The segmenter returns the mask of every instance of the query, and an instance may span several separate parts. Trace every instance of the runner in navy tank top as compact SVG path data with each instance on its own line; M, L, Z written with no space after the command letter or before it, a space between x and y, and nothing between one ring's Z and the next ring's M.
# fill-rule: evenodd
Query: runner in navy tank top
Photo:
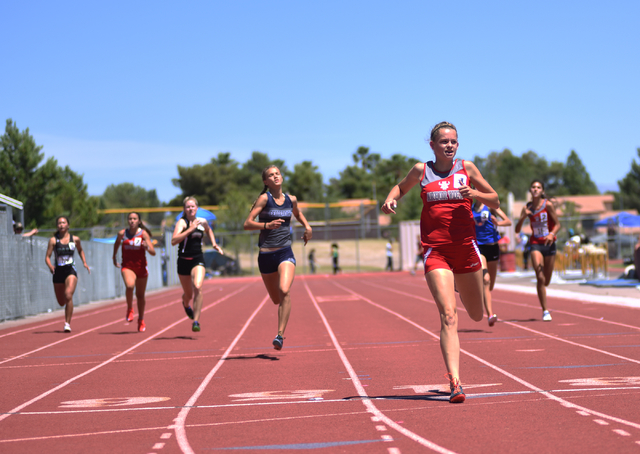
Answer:
M263 281L274 304L278 305L278 332L272 343L276 350L281 350L283 346L284 334L287 325L291 310L290 289L294 279L296 262L291 247L291 229L290 225L292 214L305 229L303 236L305 246L312 236L312 230L303 214L299 211L296 197L282 192L283 178L277 166L268 166L262 173L264 187L262 192L252 207L248 216L244 223L244 230L260 230L258 263Z
M74 262L74 254L77 249L84 266L90 275L90 268L87 263L80 239L80 238L69 233L69 222L67 216L60 216L56 219L57 231L49 241L45 258L45 262L53 275L53 282L55 295L59 305L65 307L65 317L64 332L71 332L70 324L73 312L73 297L77 284L77 274ZM52 253L55 253L55 267L51 262L50 258Z
M491 292L494 287L497 274L497 268L500 252L498 243L500 236L497 230L497 226L510 226L512 223L508 217L500 208L494 209L488 207L481 202L475 201L472 212L475 224L476 234L476 239L481 255L483 271L484 305L487 314L489 327L493 326L497 320L497 315L493 312Z
M421 218L421 242L425 251L424 260L425 278L438 307L441 322L440 341L451 392L450 403L464 402L465 396L459 379L459 362L460 348L457 328L458 322L454 284L456 284L463 304L472 320L481 321L483 317L483 290L480 254L475 241L475 233L470 200L474 198L493 208L499 208L498 196L471 161L455 160L459 143L456 128L451 123L441 122L432 129L429 142L436 160L425 163L417 163L403 180L391 189L382 207L382 211L387 214L395 214L396 202L413 187L419 185L424 206Z

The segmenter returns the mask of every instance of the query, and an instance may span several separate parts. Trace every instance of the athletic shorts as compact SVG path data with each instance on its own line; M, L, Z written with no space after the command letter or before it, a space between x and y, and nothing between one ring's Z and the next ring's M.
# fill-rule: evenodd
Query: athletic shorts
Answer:
M480 256L480 252L474 238L457 243L452 243L444 246L428 247L425 252L424 257L424 262L425 274L436 269L446 269L450 270L455 274L462 274L474 272L480 270L482 267Z
M490 262L499 260L500 252L499 245L496 243L492 244L488 244L484 245L480 244L478 246L480 253L486 258L487 262Z
M53 284L64 284L68 276L72 275L77 277L77 273L73 265L67 265L63 266L56 266L54 271L53 278Z
M296 265L296 261L291 247L285 247L275 251L263 252L259 252L258 260L259 270L261 274L270 274L278 271L279 265L283 262L288 261Z
M190 276L192 269L199 265L205 267L204 254L200 254L193 257L179 257L177 263L177 271L178 275Z
M531 251L539 251L544 257L557 255L556 254L556 243L554 242L550 245L546 246L543 244L531 244Z
M127 269L133 271L135 274L137 279L144 278L148 277L149 273L148 272L148 268L146 265L142 265L133 263L126 263L128 264L123 263L122 265L122 269Z

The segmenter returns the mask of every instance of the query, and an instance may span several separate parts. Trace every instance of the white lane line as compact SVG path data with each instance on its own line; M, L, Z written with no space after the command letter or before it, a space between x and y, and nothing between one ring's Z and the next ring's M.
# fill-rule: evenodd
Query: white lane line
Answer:
M640 330L640 326L634 325L630 325L613 321L566 311L553 309L552 312L555 312L602 323L624 327L636 330ZM522 303L518 303L511 301L498 298L494 296L491 300L496 302L529 309L533 309L539 311L541 307ZM369 282L366 284L386 290L390 290L403 295L416 298L416 295L409 293L400 292L387 286L380 285L373 282ZM421 285L410 283L407 285L420 289L424 289L425 282ZM422 298L417 298L434 304L435 303L434 299ZM464 310L464 308L459 308L459 310Z
M587 294L557 289L547 289L547 297L559 298L588 303L594 303L611 305L634 308L640 308L640 298L627 297L607 295L599 295ZM497 283L494 288L501 290L534 295L538 295L536 287L530 287L508 284Z
M619 326L636 330L640 330L639 326L630 325L601 318L589 316L572 312L561 310L557 310L553 309L552 312L568 315L579 318L581 318L597 322L602 323ZM492 298L492 300L502 304L506 304L514 306L523 307L534 309L539 312L541 307L535 306L519 303L515 303L511 301L499 299L500 298Z
M270 298L268 294L251 315L235 338L224 353L222 357L208 374L200 385L179 413L175 420L175 424L169 428L175 430L176 436L180 449L184 453L195 454L188 441L185 428L185 424L186 418L192 406L194 406L197 400L204 391L212 379L215 374L221 367L224 363L226 357L230 354L241 337L260 310Z
M125 302L125 298L111 301L107 308L92 311L89 307L85 312L73 316L73 320L85 318L111 311L121 309L120 303ZM62 324L64 317L63 313L53 321L37 325L31 325L25 328L0 335L0 338L9 336L42 328L53 325ZM147 305L153 299L167 296L167 294L174 293L174 291L170 290L168 291L163 291L155 292L152 294L147 295ZM83 309L88 306L82 305ZM120 320L124 322L124 318Z
M171 432L167 433L163 433L160 437L162 439L167 439L171 438L172 434Z
M616 429L612 431L618 434L618 435L625 436L630 436L630 433L627 432L623 430L620 429Z
M119 318L118 320L107 323L81 332L72 336L67 335L63 338L55 342L46 345L39 348L23 354L9 358L3 361L0 361L0 365L6 363L51 347L63 342L74 339L78 337L89 333L108 326L122 322L124 322L123 318ZM148 314L164 308L168 307L177 303L181 303L182 299L175 300L160 306L155 307L151 309L146 310L145 313ZM212 289L207 292L202 294L205 295L213 292L217 289ZM187 320L186 316L181 320ZM202 311L207 310L204 307ZM247 287L246 285L243 289Z
M51 415L97 413L130 412L135 411L158 411L182 409L182 406L165 406L161 407L108 408L79 410L38 411L28 412L21 412L15 413L23 416L38 415ZM189 408L193 409L234 408L251 406L290 405L303 404L336 403L346 403L355 402L360 399L351 398L347 399L325 399L321 401L302 400L300 401L275 401L209 405L194 405ZM466 393L467 398L485 398L507 396L515 396L531 394L537 394L536 391L529 390L527 391L509 391L490 393ZM548 390L545 392L558 393L596 392L609 391L634 390L640 389L640 387L624 387L616 388L611 387L607 388L592 388ZM402 397L395 398L383 397L377 397L373 398L367 397L367 399L385 401L402 400ZM437 400L448 401L450 396L430 395L428 400ZM592 416L591 413L577 411L577 413L586 416ZM380 418L374 416L370 419L374 422L381 422Z
M590 415L595 416L639 429L640 429L640 424L629 421L610 415L598 412L585 407L580 406L565 400L526 381L487 361L461 348L460 352L472 358L490 368L506 376L532 390L542 394L549 399L555 401L564 407L588 412ZM439 339L439 335L430 331L396 312L391 310L386 307L376 303L360 294L334 281L334 285L346 291L359 295L362 300L401 319L434 338ZM420 299L422 298L390 288L387 290ZM591 349L588 345L583 347ZM537 332L536 331L525 328L533 332ZM634 359L629 361L637 362ZM539 332L542 336L544 333Z
M328 321L311 291L306 280L304 280L304 286L323 322L328 333L331 338L336 350L352 380L352 382L359 396L363 398L362 402L370 413L380 418L380 421L385 423L390 427L401 433L410 439L434 451L444 454L452 454L453 452L430 441L401 426L381 412L371 401L358 377L358 375L351 365L333 331ZM342 287L351 293L356 294L356 293Z
M0 365L9 362L32 354L37 352L51 347L64 342L71 340L89 333L106 327L112 325L122 322L124 320L119 318L118 320L114 321L95 327L89 329L73 335L65 335L65 337L55 342L48 344L36 349L7 359L3 361L0 361ZM161 309L177 303L182 300L175 300L168 303L154 308L146 311L147 314Z
M559 341L607 355L620 359L635 363L640 364L640 360L637 360L612 353L583 344L577 343L520 325L516 323L501 320L501 323L507 324L527 331ZM384 289L405 296L428 302L434 302L433 300L409 293L400 291L392 288L374 284L369 284L372 286ZM375 305L377 304L359 294L337 283L333 283L337 286L342 288L347 291L351 291L367 302ZM464 311L464 308L458 308L459 311ZM632 327L639 330L640 328L636 327ZM381 308L384 306L378 306ZM413 325L417 327L419 325ZM602 320L596 319L598 321Z
M236 421L229 421L209 423L193 424L187 425L188 428L197 428L225 426L245 424L266 423L275 421L294 420L312 419L319 418L331 418L361 415L366 415L368 411L359 411L355 412L351 412L309 415L288 417L279 417L260 419ZM36 437L13 439L0 439L0 443L21 442L54 439L59 439L83 437L103 435L129 433L166 430L166 426L155 427L128 429L105 431L85 433L57 435Z
M90 369L72 378L28 401L4 414L0 414L0 421L1 421L18 412L24 408L34 403L77 380L97 370L134 350L175 326L183 322L185 318L182 318L177 321L169 325L165 328L145 339L139 342L133 346ZM203 310L210 308L242 291L248 287L247 285L219 299Z
M539 331L511 322L503 321L502 323L527 331L561 342L569 344L577 347L582 348L613 357L638 364L640 364L640 360L637 360L609 352L583 344L578 343L556 336Z
M165 444L166 443L155 443L153 447L151 448L154 450L159 450L163 448Z

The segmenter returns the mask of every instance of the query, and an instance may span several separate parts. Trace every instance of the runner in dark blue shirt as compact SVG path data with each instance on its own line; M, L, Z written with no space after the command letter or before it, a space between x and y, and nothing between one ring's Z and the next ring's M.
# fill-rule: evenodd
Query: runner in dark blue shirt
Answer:
M254 204L244 224L244 230L260 230L259 245L260 249L258 263L263 281L274 304L278 305L278 333L273 341L273 345L276 350L282 350L284 335L291 309L290 290L294 278L296 262L291 247L290 223L292 215L306 228L302 238L305 244L312 238L312 230L303 214L299 211L296 197L282 192L282 186L283 178L277 166L269 166L261 173L264 184L263 190Z

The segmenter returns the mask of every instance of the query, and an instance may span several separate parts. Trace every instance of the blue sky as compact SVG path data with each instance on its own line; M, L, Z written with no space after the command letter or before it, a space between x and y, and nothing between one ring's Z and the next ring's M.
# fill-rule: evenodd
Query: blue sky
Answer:
M28 1L3 3L3 69L0 73L0 120L13 119L20 129L28 128L45 154L83 174L91 194L100 195L109 184L131 182L157 191L161 200L167 201L179 192L170 179L177 177L176 165L204 164L220 152L230 152L233 159L244 163L254 149L284 160L288 166L310 159L328 180L352 162L351 154L362 144L386 158L397 152L427 161L433 155L424 140L433 124L446 119L458 126L460 142L459 157L470 159L508 148L518 155L530 149L550 160L565 161L570 151L575 149L600 189L617 189L616 182L626 175L640 145L640 38L638 33L639 1L606 2L420 1L330 1L55 2Z

